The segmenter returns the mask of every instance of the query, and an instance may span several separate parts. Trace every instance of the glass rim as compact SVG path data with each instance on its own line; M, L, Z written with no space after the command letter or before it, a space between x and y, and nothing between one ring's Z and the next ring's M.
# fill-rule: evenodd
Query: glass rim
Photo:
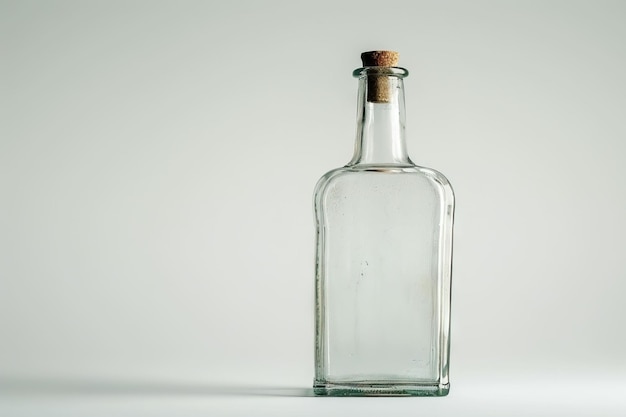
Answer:
M402 67L383 67L374 66L370 67L361 67L354 70L352 74L354 78L359 78L364 77L370 75L374 75L393 76L401 78L407 77L409 75L409 71Z

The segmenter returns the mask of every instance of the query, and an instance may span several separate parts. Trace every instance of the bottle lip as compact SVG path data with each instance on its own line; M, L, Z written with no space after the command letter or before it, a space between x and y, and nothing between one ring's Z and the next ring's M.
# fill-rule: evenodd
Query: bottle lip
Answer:
M371 67L363 67L355 69L352 74L354 78L360 78L365 77L370 75L387 76L394 76L399 78L403 78L408 76L410 72L406 69L401 67L387 67L373 66Z

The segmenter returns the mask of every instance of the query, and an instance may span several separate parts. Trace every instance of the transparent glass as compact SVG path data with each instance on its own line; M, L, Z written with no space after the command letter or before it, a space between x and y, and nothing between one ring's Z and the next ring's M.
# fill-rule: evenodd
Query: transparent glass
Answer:
M315 393L319 395L447 395L449 388L448 374L452 237L454 198L451 186L443 175L431 169L416 166L408 157L405 140L403 79L409 72L400 68L369 67L355 70L355 76L359 78L359 104L355 153L351 163L325 174L317 184L314 197L317 230L316 279ZM379 88L389 88L384 102L369 102L368 88ZM385 77L384 83L376 83L374 78Z

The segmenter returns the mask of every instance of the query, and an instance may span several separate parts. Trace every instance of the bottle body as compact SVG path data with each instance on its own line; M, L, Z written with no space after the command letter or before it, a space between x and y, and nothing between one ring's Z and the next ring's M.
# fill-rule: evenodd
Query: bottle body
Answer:
M323 177L316 188L315 205L317 229L316 288L316 366L315 390L318 395L446 395L448 390L449 327L450 313L450 273L454 196L448 181L435 171L420 167L368 166L364 167L347 167L332 171Z

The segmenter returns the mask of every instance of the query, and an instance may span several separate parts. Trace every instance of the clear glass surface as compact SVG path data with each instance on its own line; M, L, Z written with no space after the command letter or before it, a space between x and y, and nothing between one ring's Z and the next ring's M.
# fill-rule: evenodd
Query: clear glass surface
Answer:
M452 233L454 198L451 187L443 175L431 169L415 166L408 157L404 138L404 104L402 78L407 72L388 73L389 102L377 103L367 101L367 89L374 85L367 80L373 74L365 69L354 73L360 78L357 141L354 159L344 167L331 171L321 178L315 190L315 205L317 233L316 280L316 361L315 393L321 395L446 395L449 389L448 372Z

